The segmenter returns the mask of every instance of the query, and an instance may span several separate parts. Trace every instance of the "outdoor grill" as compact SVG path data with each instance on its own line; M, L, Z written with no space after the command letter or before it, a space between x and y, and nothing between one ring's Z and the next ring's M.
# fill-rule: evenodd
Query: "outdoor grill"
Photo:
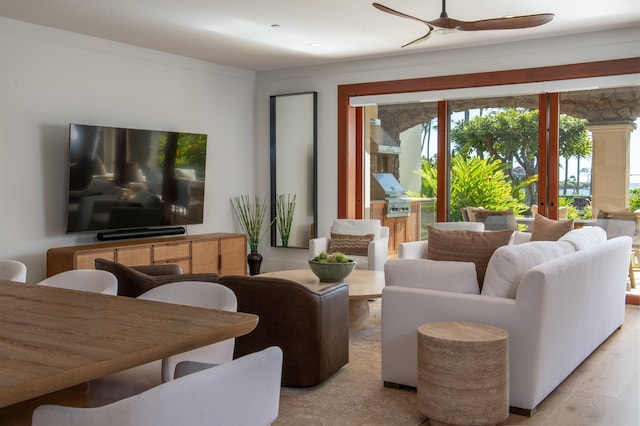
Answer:
M385 217L405 217L410 215L410 198L406 196L403 188L393 174L389 173L373 173L372 188L371 194L373 199L380 200L384 199L386 203Z

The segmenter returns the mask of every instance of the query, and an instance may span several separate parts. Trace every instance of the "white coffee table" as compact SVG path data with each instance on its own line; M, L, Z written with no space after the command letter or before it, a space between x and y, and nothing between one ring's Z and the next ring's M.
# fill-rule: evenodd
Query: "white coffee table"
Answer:
M382 290L385 285L385 281L384 272L380 271L362 270L356 269L344 280L348 284L349 304L350 328L355 329L361 328L369 319L369 307L368 300L381 297ZM335 284L320 282L316 275L309 269L299 269L295 270L286 270L263 273L259 276L287 279L306 286L313 290L318 290Z

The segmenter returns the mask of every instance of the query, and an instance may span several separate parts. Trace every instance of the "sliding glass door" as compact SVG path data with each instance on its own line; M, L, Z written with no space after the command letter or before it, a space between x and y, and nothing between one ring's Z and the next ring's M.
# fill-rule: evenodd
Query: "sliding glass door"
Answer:
M638 112L633 106L640 96L638 86L583 91L569 91L562 93L456 99L433 102L384 103L366 106L364 110L365 160L365 217L371 217L371 202L376 203L385 194L375 193L375 174L388 173L395 177L408 196L422 200L440 200L433 206L446 211L424 212L421 237L425 237L426 225L433 222L436 215L449 221L462 221L464 207L479 207L494 210L512 210L524 230L537 210L548 217L586 221L592 218L592 204L608 209L628 208L633 197L632 189L639 184L631 171L640 169L640 157L631 155L632 137ZM600 141L601 155L593 161L594 131ZM444 163L444 176L438 177L438 160ZM447 108L439 110L438 104L444 104ZM440 194L437 188L446 188Z

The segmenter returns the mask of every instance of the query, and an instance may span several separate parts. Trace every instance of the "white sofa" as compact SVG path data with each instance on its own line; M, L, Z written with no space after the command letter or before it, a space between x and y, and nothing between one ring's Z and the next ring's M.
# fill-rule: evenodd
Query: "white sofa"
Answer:
M542 400L554 389L590 354L624 322L626 280L631 239L623 236L606 241L606 234L598 228L590 227L568 232L559 242L531 242L500 247L490 259L481 295L473 286L477 286L474 263L408 259L390 259L385 266L386 285L382 294L382 378L386 385L403 385L415 387L417 383L417 328L422 324L439 321L469 321L497 326L509 331L510 385L510 404L513 412L531 415ZM424 249L425 242L413 244L414 254ZM520 242L528 237L516 233L515 238ZM405 249L405 255L413 251Z

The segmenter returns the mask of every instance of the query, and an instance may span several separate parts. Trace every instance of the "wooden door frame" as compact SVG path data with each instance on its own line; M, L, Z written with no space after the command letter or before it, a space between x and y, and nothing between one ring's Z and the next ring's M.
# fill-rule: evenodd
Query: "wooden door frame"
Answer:
M363 132L357 130L362 124L363 107L351 107L349 101L351 97L360 96L491 86L577 79L582 78L599 77L640 73L640 57L524 69L400 80L338 85L337 161L338 195L337 218L362 218L364 213L363 194L362 194L364 178L362 174L363 155ZM557 200L558 192L558 140L545 145L546 157L557 164L546 164L545 168L549 171L547 181L555 182L555 192L551 183L545 182L550 199ZM640 304L640 296L627 294L626 304ZM447 212L446 200L439 198L437 208L437 212ZM555 109L557 115L558 99L552 98L550 104L550 117ZM550 122L550 133L556 134L559 120L555 119L555 125ZM557 219L557 206L549 211L549 216ZM446 101L443 105L439 104L439 115L443 109L446 113ZM438 188L445 188L446 183L438 183ZM447 220L439 214L438 221ZM439 140L439 148L446 143Z
M361 96L440 90L554 81L640 73L640 57L534 68L410 79L338 85L337 161L338 193L337 218L362 218L364 210L362 189L364 176L362 174L363 150L362 131L358 131L358 123L362 124L362 107L352 107L349 103L350 97ZM444 200L438 199L437 211L446 211ZM555 217L557 217L557 205L555 207ZM554 153L557 158L557 145Z
M559 118L560 98L559 93L539 94L538 159L538 195L537 204L539 213L552 219L558 219L558 207L557 203L559 192Z

